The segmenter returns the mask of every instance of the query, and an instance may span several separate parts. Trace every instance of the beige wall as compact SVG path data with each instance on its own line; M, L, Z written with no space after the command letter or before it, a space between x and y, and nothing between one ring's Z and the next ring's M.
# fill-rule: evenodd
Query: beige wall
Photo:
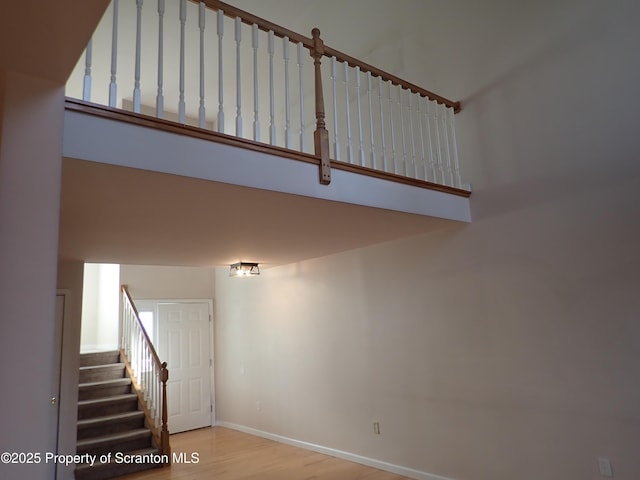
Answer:
M104 264L86 263L84 267L81 340L81 353L87 353L93 351L117 350L119 346L120 282L120 266L116 264Z
M121 265L121 283L128 285L131 296L134 300L147 299L209 299L213 300L215 288L215 274L213 268L201 267L146 266L140 265Z
M62 139L63 88L57 84L29 76L0 71L0 119L0 290L0 378L4 386L1 397L0 420L3 433L0 437L0 452L46 452L55 449L56 430L54 409L50 401L54 388L56 270ZM43 464L25 466L0 464L0 478L52 478L52 466Z
M258 279L229 279L223 271L216 277L216 390L218 419L460 480L599 479L597 457L610 457L616 479L635 480L640 473L637 447L640 443L640 322L640 222L640 146L637 139L640 63L629 61L640 38L633 20L640 15L640 7L630 2L549 2L519 14L515 6L499 10L500 2L492 2L490 13L461 11L455 46L482 56L454 58L452 82L466 97L464 112L458 118L461 153L472 166L474 222L427 235L264 271ZM373 421L380 421L382 434L373 436ZM472 23L472 13L485 23Z

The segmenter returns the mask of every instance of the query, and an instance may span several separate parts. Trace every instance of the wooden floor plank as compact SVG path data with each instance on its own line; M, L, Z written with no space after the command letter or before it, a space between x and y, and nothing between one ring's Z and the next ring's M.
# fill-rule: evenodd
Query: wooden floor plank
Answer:
M170 436L173 453L185 453L188 459L193 452L199 454L199 463L175 463L170 467L147 471L122 477L122 480L194 480L215 478L217 480L409 480L405 477L359 464L221 427L211 427Z

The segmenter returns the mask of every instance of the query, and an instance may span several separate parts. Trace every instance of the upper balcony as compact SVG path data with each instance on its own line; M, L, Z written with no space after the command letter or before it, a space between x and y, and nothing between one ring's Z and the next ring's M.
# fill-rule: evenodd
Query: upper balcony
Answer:
M316 29L307 37L219 1L112 0L67 85L67 110L65 120L64 157L212 181L220 183L444 219L470 222L469 186L459 165L454 122L461 105L329 47Z

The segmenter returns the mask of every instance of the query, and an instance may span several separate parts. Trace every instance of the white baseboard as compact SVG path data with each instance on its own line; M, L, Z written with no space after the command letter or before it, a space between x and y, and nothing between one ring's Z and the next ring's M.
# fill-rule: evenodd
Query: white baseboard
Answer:
M216 425L286 444L343 459L400 475L418 480L455 480L450 478L437 475L401 466L351 453L307 442L298 440L240 425L224 421L217 421Z

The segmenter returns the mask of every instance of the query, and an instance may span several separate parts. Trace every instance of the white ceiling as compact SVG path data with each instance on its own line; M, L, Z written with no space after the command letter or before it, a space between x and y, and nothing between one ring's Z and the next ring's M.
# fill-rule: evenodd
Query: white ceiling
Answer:
M286 264L436 230L451 225L456 222L422 216L231 185L173 175L64 158L61 206L60 254L62 258L107 263L198 266L224 266L239 260L260 262L265 267Z

